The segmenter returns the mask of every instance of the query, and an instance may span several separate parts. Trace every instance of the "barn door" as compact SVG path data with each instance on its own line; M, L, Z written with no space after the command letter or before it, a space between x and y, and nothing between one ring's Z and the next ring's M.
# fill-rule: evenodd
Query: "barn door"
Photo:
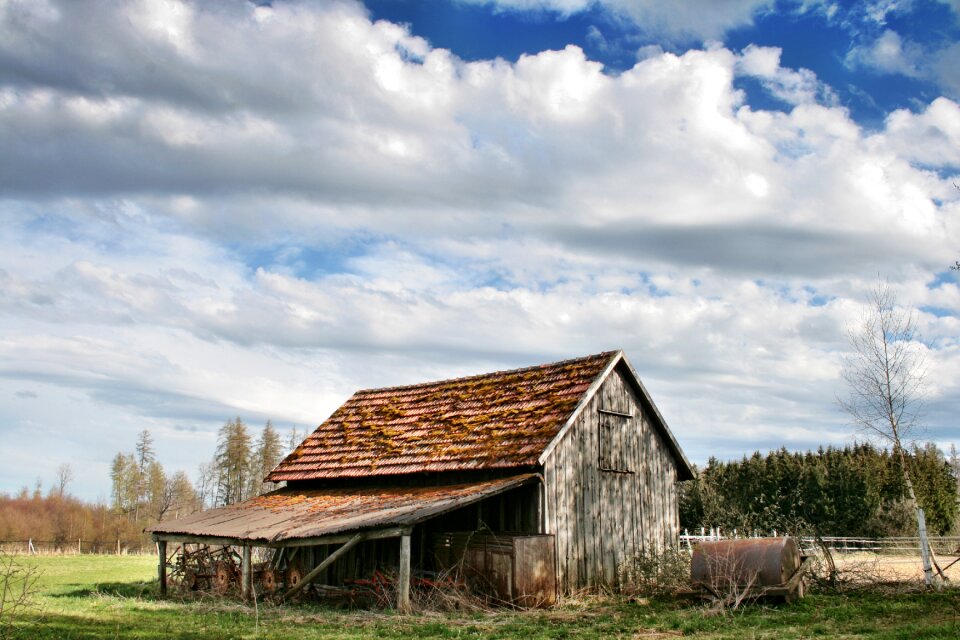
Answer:
M609 377L601 389L598 416L598 468L600 495L600 529L599 552L601 583L614 588L618 586L618 570L634 554L637 522L636 504L639 498L636 494L635 484L636 446L636 424L633 401L619 374Z

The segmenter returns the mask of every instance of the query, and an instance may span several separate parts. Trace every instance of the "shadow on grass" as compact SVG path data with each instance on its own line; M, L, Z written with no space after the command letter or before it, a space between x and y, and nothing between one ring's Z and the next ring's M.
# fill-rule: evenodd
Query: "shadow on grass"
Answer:
M145 600L160 600L156 581L147 582L139 581L137 582L110 582L98 583L69 591L64 591L50 596L54 598L81 598L95 596L111 596L125 598L135 598Z
M11 630L10 638L26 638L39 640L68 639L73 640L101 638L135 638L143 640L166 638L214 638L237 637L236 633L225 634L216 630L207 631L200 629L183 628L178 613L174 611L156 611L147 616L126 616L121 619L101 619L84 615L68 615L44 613L28 616L20 616Z

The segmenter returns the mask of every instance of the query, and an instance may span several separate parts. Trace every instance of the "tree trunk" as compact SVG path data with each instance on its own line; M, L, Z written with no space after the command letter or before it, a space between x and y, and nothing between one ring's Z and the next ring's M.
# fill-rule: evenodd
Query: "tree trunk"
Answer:
M902 474L906 485L910 504L916 514L922 564L923 568L925 585L929 587L934 586L934 578L930 551L925 522L925 515L917 500L907 466L906 457L900 444L895 446L900 461Z

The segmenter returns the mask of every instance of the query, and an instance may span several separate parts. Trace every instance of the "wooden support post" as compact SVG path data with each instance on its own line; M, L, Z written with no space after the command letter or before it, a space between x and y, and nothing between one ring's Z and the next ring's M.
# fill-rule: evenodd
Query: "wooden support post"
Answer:
M251 592L251 547L248 545L244 545L242 549L241 572L241 597L245 600L249 599Z
M404 533L400 539L400 561L398 585L398 600L397 607L399 611L406 613L410 611L410 590L411 568L411 537L410 533Z
M157 542L158 550L158 570L159 592L162 597L167 595L166 563L167 561L166 553L167 547L167 543L164 539Z
M283 594L282 599L285 600L298 593L317 577L322 571L360 542L366 537L363 533L357 533L354 537L340 547L301 579L301 581Z
M546 522L545 497L545 482L542 481L536 485L536 533L543 534L547 533Z

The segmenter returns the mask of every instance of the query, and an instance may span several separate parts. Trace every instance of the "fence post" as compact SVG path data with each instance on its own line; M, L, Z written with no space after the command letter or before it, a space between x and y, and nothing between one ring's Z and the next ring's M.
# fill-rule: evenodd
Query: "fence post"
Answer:
M922 559L925 585L929 587L933 585L933 573L931 564L929 543L927 534L924 509L917 507L917 514L920 542L921 557Z

